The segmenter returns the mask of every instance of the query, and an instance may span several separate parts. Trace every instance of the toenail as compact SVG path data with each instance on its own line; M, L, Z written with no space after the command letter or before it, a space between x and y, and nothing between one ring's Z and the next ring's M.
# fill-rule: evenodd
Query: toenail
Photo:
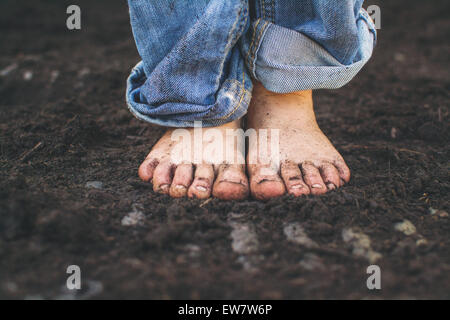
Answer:
M328 185L327 183L327 186L329 190L333 190L337 188L336 187L333 183L329 183Z
M176 184L175 189L185 189L187 188L183 185L177 185Z
M207 191L207 188L206 188L202 186L196 186L196 189L203 192Z
M300 185L297 185L291 186L291 189L299 189L303 188L303 186L299 184Z
M219 183L226 182L226 183L239 184L244 185L244 184L241 180L237 180L225 179L224 180L220 180Z
M314 184L313 183L312 188L321 188L324 187L320 184Z
M170 186L167 184L162 184L164 185L160 185L158 189L160 191L166 191L168 190Z

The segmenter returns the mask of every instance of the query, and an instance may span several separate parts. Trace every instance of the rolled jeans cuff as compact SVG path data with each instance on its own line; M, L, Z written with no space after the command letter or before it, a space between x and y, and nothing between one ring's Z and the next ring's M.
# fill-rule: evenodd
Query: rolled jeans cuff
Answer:
M247 64L253 77L261 82L267 90L279 93L285 93L313 89L335 89L344 86L358 73L371 57L376 41L376 30L375 25L366 11L361 8L359 17L356 21L359 44L358 51L352 63L347 65L341 63L320 44L300 32L277 25L263 20L255 22L254 27L256 36L255 45L252 46L253 50L248 55Z
M246 85L244 78L242 83L233 79L226 80L218 92L216 100L214 104L209 106L200 106L183 102L166 102L161 106L149 105L141 91L144 84L147 78L144 69L144 65L141 60L132 70L130 75L127 80L126 97L126 101L129 109L136 118L158 125L170 127L193 127L195 121L202 121L202 126L206 127L217 126L239 119L246 114L251 98L251 83L248 78ZM185 113L177 113L178 110L185 110ZM171 114L170 110L174 111Z

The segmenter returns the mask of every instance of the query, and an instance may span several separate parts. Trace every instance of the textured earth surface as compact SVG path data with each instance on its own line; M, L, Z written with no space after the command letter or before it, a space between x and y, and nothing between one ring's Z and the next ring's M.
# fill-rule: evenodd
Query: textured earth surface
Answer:
M381 1L382 23L375 56L359 75L344 89L316 92L316 106L320 125L344 156L353 173L350 184L325 196L294 198L287 196L266 202L250 200L240 202L178 200L152 193L150 185L139 181L136 168L164 130L138 121L128 112L124 100L125 80L130 70L139 59L132 39L125 1L22 1L2 0L0 8L0 298L33 299L147 298L151 299L208 298L329 299L450 298L449 131L450 46L448 41L450 1ZM68 31L65 26L66 7L74 2L82 7L82 31ZM65 289L68 265L81 266L82 290L74 292ZM368 290L366 268L372 264L380 265L382 290Z

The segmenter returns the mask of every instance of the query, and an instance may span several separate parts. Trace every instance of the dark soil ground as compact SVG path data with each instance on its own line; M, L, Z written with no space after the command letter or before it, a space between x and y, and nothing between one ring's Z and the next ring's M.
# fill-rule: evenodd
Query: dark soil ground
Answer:
M294 198L287 196L264 203L252 200L239 202L178 200L152 193L150 185L139 181L136 168L164 130L135 119L128 111L124 102L125 80L130 70L139 59L132 38L125 1L24 1L2 0L0 7L0 298L29 299L84 298L272 298L276 299L331 298L355 299L374 298L450 298L449 135L450 44L449 1L380 1L382 25L374 58L350 84L341 90L316 92L316 103L320 125L342 153L353 172L351 184L321 197ZM81 266L83 289L76 293L65 291L66 267L73 264ZM74 2L82 7L82 31L68 31L65 26L66 7ZM371 291L366 288L366 268L374 262L381 267L382 289ZM126 216L142 218L136 226L125 226ZM89 181L101 181L103 186L87 187ZM397 230L395 226L406 226L409 235Z

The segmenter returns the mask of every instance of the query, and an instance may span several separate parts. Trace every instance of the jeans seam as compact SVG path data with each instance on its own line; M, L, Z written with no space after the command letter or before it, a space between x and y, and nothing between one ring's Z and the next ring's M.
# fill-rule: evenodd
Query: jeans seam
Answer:
M230 31L230 36L225 47L223 51L224 55L228 53L230 49L234 46L234 42L239 38L238 34L242 32L242 27L240 24L238 28L238 24L241 19L242 7L241 7L238 12L236 20L233 25ZM218 88L219 86L220 79L222 76L223 68L223 64L222 63L221 69L221 73L217 76L216 85ZM247 14L246 16L243 23L244 27L247 20ZM235 34L234 35L235 30L239 31ZM224 64L225 60L225 58L223 62Z
M253 47L255 39L256 31L259 24L261 20L262 19L258 19L256 22L254 27L252 28L254 29L252 33L252 39L250 43L248 51L245 59L248 65L250 66L250 62L249 57L250 59L250 53Z
M271 19L272 23L275 23L275 0L272 0L271 3L272 3L271 8Z
M245 81L242 83L238 81L237 81L240 85L241 90L240 99L238 103L234 109L229 113L226 115L218 119L221 120L225 120L229 118L238 110L242 103L246 94L251 92L245 89Z
M252 49L251 56L249 62L249 67L252 72L253 75L256 79L255 60L256 59L255 57L258 50L259 46L261 42L260 41L264 32L267 28L267 27L270 23L267 21L265 21L263 26L262 26L258 36L256 39L254 47Z
M261 16L262 20L266 19L265 18L265 10L264 1L266 0L260 0L261 6L261 11L262 9Z
M236 81L240 84L241 92L243 92L239 95L241 96L239 102L235 108L228 114L218 119L221 120L225 120L231 117L236 111L240 106L245 96L248 91L245 88L245 72L244 70L242 75L243 77L242 82L238 81ZM246 15L245 20L243 25L245 29L245 26L246 24L248 19L248 15L247 17Z

